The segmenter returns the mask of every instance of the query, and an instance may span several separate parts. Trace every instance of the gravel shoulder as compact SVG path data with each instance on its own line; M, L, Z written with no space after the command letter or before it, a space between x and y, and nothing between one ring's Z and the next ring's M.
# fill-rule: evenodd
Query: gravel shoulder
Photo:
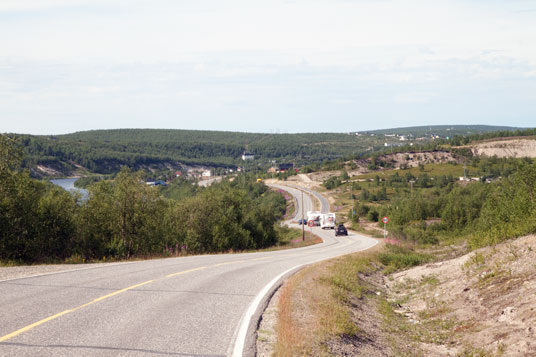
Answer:
M40 265L19 266L5 267L0 267L0 281L24 278L62 272L89 269L105 266L112 264L120 264L118 263L94 263L90 264L62 264Z

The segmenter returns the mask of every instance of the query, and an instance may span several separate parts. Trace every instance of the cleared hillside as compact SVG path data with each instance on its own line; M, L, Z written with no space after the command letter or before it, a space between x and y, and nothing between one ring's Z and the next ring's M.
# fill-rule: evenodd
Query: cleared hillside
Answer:
M473 154L479 156L485 156L490 157L495 156L501 158L524 158L522 157L536 158L536 137L529 137L525 138L507 138L500 140L491 140L474 144L470 146Z

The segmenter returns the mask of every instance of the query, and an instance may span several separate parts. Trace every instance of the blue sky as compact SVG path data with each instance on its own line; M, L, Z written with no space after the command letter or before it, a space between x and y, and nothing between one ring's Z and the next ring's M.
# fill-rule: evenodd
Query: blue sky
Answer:
M0 132L55 134L94 129L121 128L165 128L271 132L342 132L406 126L444 124L480 124L536 127L536 0L399 1L395 0L195 0L1 0L0 5L0 97Z

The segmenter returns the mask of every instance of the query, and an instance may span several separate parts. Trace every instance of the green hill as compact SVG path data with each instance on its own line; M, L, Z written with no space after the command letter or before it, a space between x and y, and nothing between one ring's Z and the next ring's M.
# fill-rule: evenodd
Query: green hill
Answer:
M479 134L484 134L489 132L506 131L512 131L519 130L520 128L504 126L476 125L435 125L433 126L420 126L397 128L368 131L367 133L379 134L383 135L387 134L406 135L410 135L414 137L420 137L432 135L436 135L442 137L452 137L456 135L465 136Z
M264 167L276 162L292 162L299 166L319 162L341 158L357 157L367 152L381 150L386 140L385 135L409 135L415 138L425 136L432 140L431 133L440 137L453 136L465 136L516 128L485 126L429 126L379 130L366 133L317 133L277 134L165 129L124 129L87 131L55 136L43 136L12 134L18 136L26 151L25 167L35 168L39 165L51 168L63 175L69 175L82 167L91 172L104 174L117 172L123 164L134 169L145 168L160 168L177 169L184 165L202 165L216 168L221 167L233 168L244 164L240 157L245 150L255 155L255 161L247 164L256 167Z

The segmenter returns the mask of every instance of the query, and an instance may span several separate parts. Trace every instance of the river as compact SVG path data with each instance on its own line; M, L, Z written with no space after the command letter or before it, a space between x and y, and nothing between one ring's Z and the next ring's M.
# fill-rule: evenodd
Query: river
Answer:
M63 188L68 191L73 192L77 192L81 193L82 197L82 198L86 199L88 196L88 192L87 190L75 187L74 184L78 179L79 178L67 178L65 179L56 179L50 180L50 182Z

